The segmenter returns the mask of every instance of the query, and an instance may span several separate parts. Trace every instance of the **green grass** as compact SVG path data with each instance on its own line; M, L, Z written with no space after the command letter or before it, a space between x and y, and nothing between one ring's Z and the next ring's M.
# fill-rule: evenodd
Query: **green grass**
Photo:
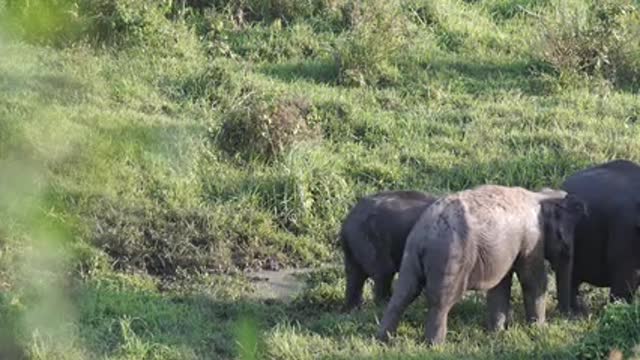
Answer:
M495 336L483 331L486 308L482 294L471 293L451 312L448 344L431 350L422 343L424 300L414 303L389 347L372 340L382 310L368 302L362 311L347 315L338 313L345 280L341 268L313 273L301 295L291 303L259 300L244 270L342 263L335 237L343 217L359 196L379 190L409 188L444 193L488 182L529 187L558 186L570 172L617 157L640 161L639 101L637 94L637 16L617 13L616 6L590 9L586 2L568 1L566 7L589 14L601 10L620 28L614 36L602 31L596 21L573 38L557 16L553 1L433 1L421 0L356 7L353 1L310 1L296 7L294 1L214 1L215 9L166 5L158 8L126 0L63 1L53 15L40 19L37 0L24 13L12 14L0 0L0 13L5 25L0 33L0 301L0 352L21 351L35 359L225 359L601 358L614 346L631 354L640 338L638 305L606 305L606 290L585 288L593 316L569 322L556 314L553 288L548 295L549 325L539 330L524 325L518 284L514 284L515 326ZM562 64L593 58L608 58L612 67L577 70ZM577 53L549 56L550 39L563 39L561 45ZM548 18L546 34L533 13ZM595 46L584 34L602 37ZM233 18L242 9L245 22Z

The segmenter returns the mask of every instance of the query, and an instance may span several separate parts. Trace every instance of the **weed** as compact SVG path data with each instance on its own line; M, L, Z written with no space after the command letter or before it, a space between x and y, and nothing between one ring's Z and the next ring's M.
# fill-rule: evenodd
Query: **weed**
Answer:
M590 75L601 76L617 85L626 86L633 86L638 80L637 67L640 52L635 40L640 30L640 18L635 4L631 1L608 0L593 2L586 11L579 12L579 8L570 12L569 8L560 8L554 17L543 19L544 28L543 59L553 66L557 71L569 73L573 72L584 73Z
M338 82L342 84L363 86L368 85L376 85L395 82L399 75L398 70L395 66L394 62L405 40L403 16L398 5L393 1L372 1L367 3L352 2L352 8L349 18L351 29L337 45L335 55L339 75Z
M299 141L313 139L317 133L310 117L312 109L310 104L300 98L284 98L273 100L266 95L256 94L250 94L244 103L225 115L220 131L216 136L217 142L223 150L232 156L238 156L242 159L247 160L257 158L267 161L272 161L283 154Z

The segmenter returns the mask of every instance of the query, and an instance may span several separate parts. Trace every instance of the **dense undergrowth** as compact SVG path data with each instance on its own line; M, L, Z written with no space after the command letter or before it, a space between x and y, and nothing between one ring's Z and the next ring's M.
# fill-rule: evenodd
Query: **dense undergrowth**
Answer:
M440 349L427 349L420 341L424 303L414 305L394 344L385 348L372 340L380 310L370 306L352 316L337 314L344 282L340 270L315 274L300 297L291 304L258 302L242 271L341 263L335 240L342 216L359 196L382 189L411 188L443 193L487 182L528 187L557 186L567 174L591 164L615 158L640 159L639 101L640 36L638 5L635 1L459 0L358 1L354 0L96 0L0 0L0 344L0 355L24 353L31 358L89 358L140 359L231 358L243 353L278 359L345 358L602 358L614 346L632 355L640 330L637 305L604 305L605 291L595 288L587 297L595 315L571 322L551 314L549 327L540 330L518 325L495 338L483 332L483 297L471 294L451 314L451 343ZM255 353L233 341L257 341ZM257 334L242 320L245 315L257 322Z

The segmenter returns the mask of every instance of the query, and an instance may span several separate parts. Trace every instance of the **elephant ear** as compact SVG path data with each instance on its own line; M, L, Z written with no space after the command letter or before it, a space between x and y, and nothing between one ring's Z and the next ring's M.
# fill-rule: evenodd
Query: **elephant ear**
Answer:
M577 196L569 193L564 198L560 203L563 212L567 215L576 220L576 221L583 217L588 215L588 208L585 202Z
M576 196L568 193L565 197L553 201L552 221L553 223L552 228L555 233L553 234L556 239L560 241L560 246L559 253L564 256L569 256L571 252L573 238L567 238L567 234L572 234L575 227L582 217L586 215L588 210L585 202Z

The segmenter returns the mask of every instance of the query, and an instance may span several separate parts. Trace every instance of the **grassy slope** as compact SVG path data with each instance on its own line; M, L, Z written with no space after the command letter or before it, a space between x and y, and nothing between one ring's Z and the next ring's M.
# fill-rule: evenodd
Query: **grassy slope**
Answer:
M529 187L557 186L566 174L592 163L619 157L640 160L640 130L636 124L640 102L635 94L593 80L561 79L539 63L534 41L539 30L529 18L508 16L515 3L544 7L545 1L496 1L471 2L445 1L435 10L438 26L413 25L409 49L397 56L400 79L386 87L351 87L336 84L336 70L330 53L324 51L345 35L314 29L314 22L302 19L289 28L260 23L243 30L228 30L226 43L236 57L211 59L191 32L177 27L178 42L163 51L146 45L117 51L80 46L54 49L6 40L0 42L0 140L2 214L6 220L0 229L0 321L8 326L0 334L0 344L20 343L35 358L231 358L239 351L235 343L238 321L244 314L258 322L260 355L277 359L346 358L518 358L529 357L570 358L579 352L590 355L616 344L631 347L639 331L636 308L612 307L603 314L604 290L588 293L595 316L572 323L555 316L553 292L549 293L550 325L543 330L522 326L522 303L515 284L516 326L494 337L483 332L485 306L481 295L471 294L451 312L449 343L440 349L428 349L420 343L424 304L416 302L399 329L399 338L386 348L371 340L381 311L370 306L349 316L337 314L344 282L341 271L324 271L313 276L301 298L291 304L256 302L245 279L234 271L274 263L285 266L311 266L341 260L333 239L341 218L357 196L380 189L415 188L442 193L488 182ZM275 162L242 164L223 155L211 139L230 110L242 106L247 92L302 94L312 103L324 136L316 141L302 142ZM68 232L38 232L43 222ZM251 340L251 327L239 332ZM198 275L196 269L214 271Z

